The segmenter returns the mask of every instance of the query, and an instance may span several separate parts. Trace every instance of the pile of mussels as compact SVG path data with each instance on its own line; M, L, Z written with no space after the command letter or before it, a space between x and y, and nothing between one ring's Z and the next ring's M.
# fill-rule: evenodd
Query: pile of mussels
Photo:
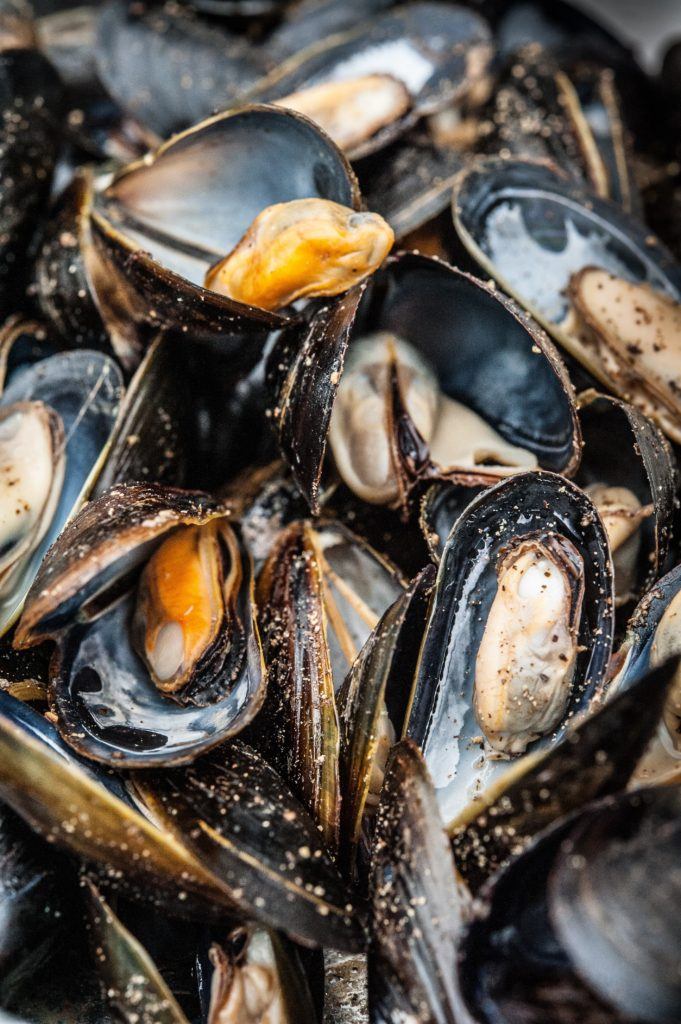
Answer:
M166 1024L679 1024L681 998L681 549L675 541L681 413L681 47L672 45L656 78L645 73L618 39L565 2L533 0L451 2L371 0L113 0L86 6L0 1L0 1019L39 1022Z

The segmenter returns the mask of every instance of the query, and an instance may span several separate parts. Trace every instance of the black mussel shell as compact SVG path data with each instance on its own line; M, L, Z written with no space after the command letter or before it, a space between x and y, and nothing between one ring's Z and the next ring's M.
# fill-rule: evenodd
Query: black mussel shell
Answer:
M589 805L539 835L529 848L492 879L480 896L480 912L461 942L457 980L466 1013L462 1019L480 1024L536 1024L550 1019L565 1024L621 1024L632 1020L669 1024L677 1020L681 1004L678 976L678 875L680 790L671 786L615 796Z
M455 984L460 991L461 1017L468 1024L543 1024L548 1020L561 1024L619 1024L620 1019L579 982L551 923L546 900L547 877L552 863L574 824L574 817L570 817L540 836L535 843L497 875L488 890L483 893L483 909L461 940Z
M120 777L78 758L60 738L54 727L42 716L23 703L5 694L0 694L0 797L38 833L83 861L95 865L103 883L183 916L226 916L235 906L220 883L173 838L153 825L134 808Z
M582 979L606 1001L614 1004L625 1016L658 1024L674 1024L681 1013L681 981L677 964L681 945L681 921L678 910L681 899L681 880L678 869L681 852L681 791L677 786L639 791L619 797L581 817L560 851L549 881L549 909L557 936Z
M315 85L374 73L391 75L403 82L410 94L411 110L353 149L350 154L355 159L381 148L410 127L423 115L442 109L466 92L477 78L482 76L491 56L491 40L488 26L480 16L462 6L419 1L380 14L342 34L332 36L326 41L315 44L291 57L248 91L247 98L252 102L272 102Z
M162 137L185 128L219 110L232 106L245 89L267 71L270 65L262 49L216 20L206 21L181 4L158 4L125 0L108 0L99 12L96 49L97 70L107 90L122 107Z
M448 207L453 183L462 166L462 157L453 147L441 146L424 130L419 127L376 154L358 162L355 167L367 208L383 216L391 226L398 241L420 228Z
M385 612L367 640L348 674L338 695L338 713L340 729L341 836L342 852L350 870L354 870L358 852L367 864L369 859L367 845L372 828L375 799L379 795L387 754L394 738L401 734L411 695L411 688L435 577L434 567L428 566L416 576L407 589ZM386 715L390 725L384 725Z
M390 1024L397 1020L436 1021L451 1024L458 1020L455 982L458 941L471 910L467 889L457 878L438 811L436 798L426 768L417 748L407 739L396 746L390 756L374 834L371 885L371 942L369 956L369 995L371 1024Z
M482 150L492 155L501 154L519 159L552 161L572 179L602 196L609 195L608 172L580 103L579 96L571 79L552 57L535 44L530 44L512 55L500 76L483 123Z
M377 330L390 331L412 344L433 367L444 393L475 410L508 441L535 453L542 467L572 474L579 461L579 431L571 387L560 359L545 335L507 299L484 283L438 260L406 252L393 258L368 283L327 304L312 318L301 346L294 350L285 338L269 355L269 373L281 449L313 511L318 511L318 490L326 448L328 427L348 344L354 339ZM465 482L477 482L475 471L462 474Z
M25 646L47 636L57 637L57 648L51 667L51 698L62 735L77 751L110 765L135 767L186 763L240 730L256 715L264 698L265 674L253 600L253 573L250 558L241 546L242 580L234 609L244 632L238 636L240 659L234 662L234 679L225 663L207 692L202 689L186 703L178 704L158 690L134 647L132 624L135 610L134 573L168 531L180 525L204 523L224 512L218 503L199 493L141 484L115 487L90 504L69 526L45 562L28 603L17 642Z
M681 270L663 245L641 224L608 200L600 199L568 181L548 164L498 158L476 162L460 174L453 193L453 216L457 234L482 270L491 275L504 290L515 297L569 352L586 365L588 370L611 387L601 368L586 357L583 346L577 346L562 325L570 307L566 289L572 274L592 264L633 282L646 283L676 301L681 301Z
M456 864L474 892L510 858L518 854L541 831L590 801L623 790L633 776L641 755L655 732L672 681L672 669L666 665L642 677L630 689L614 694L549 750L541 755L529 754L512 765L480 801L473 802L449 828Z
M640 525L641 542L637 562L632 597L644 593L658 578L668 564L671 546L676 493L678 485L678 468L671 446L659 429L636 408L613 397L590 391L581 394L578 399L579 414L584 445L582 459L575 480L583 489L593 484L627 488L632 491L644 507L652 506L652 513Z
M2 192L2 209L0 215L0 320L17 311L24 303L25 278L31 261L30 247L50 195L51 182L61 143L62 89L58 75L43 54L33 48L15 48L0 51L0 188Z
M16 366L8 379L0 400L0 408L19 402L42 401L60 416L65 432L64 459L64 477L56 509L44 536L23 566L16 580L0 603L0 632L5 632L17 618L47 550L60 534L66 522L81 507L105 462L123 396L123 378L117 365L110 357L98 352L82 350L60 353L30 364Z
M290 936L307 945L326 945L339 949L357 950L362 942L361 926L340 876L323 846L316 826L276 773L254 750L236 741L208 755L194 767L157 774L144 773L137 776L136 785L156 819L180 838L187 848L228 887L236 904L243 906L244 913L276 928L283 928Z
M92 880L85 876L82 885L92 956L97 965L100 984L107 1002L124 1020L135 1014L141 1021L153 1020L159 1024L188 1024L187 1017L148 951L118 916ZM187 928L186 921L181 928L186 936Z
M270 34L267 41L268 51L279 60L289 57L328 37L355 28L359 22L366 22L395 5L395 0L296 0L286 6L282 21Z
M509 761L488 756L474 708L475 666L488 615L497 592L497 560L508 548L534 536L551 536L568 539L582 558L584 594L578 630L579 647L566 710L555 729L527 746L530 752L547 748L563 736L576 717L584 713L602 690L612 646L614 608L611 559L604 527L592 503L581 490L562 477L544 472L518 474L483 492L468 507L453 527L442 555L427 629L421 646L414 695L405 732L419 744L433 778L444 819L449 822L463 812L467 806L508 769Z

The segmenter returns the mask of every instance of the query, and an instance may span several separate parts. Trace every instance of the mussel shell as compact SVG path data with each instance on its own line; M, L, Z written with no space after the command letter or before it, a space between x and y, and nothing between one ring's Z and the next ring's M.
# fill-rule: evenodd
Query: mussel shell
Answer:
M548 873L561 845L567 838L576 819L572 815L541 835L533 845L501 871L482 895L480 912L461 940L455 984L460 992L460 1016L456 1019L464 1024L541 1024L548 1020L569 1024L619 1024L620 1019L579 983L551 923L546 902L546 886Z
M187 763L244 728L256 715L264 698L265 674L251 602L252 580L246 568L246 581L237 607L245 627L245 661L235 681L225 681L225 695L205 706L179 705L157 689L132 644L131 635L135 604L135 594L121 599L109 610L88 624L73 626L60 640L51 667L51 703L58 716L60 732L70 745L85 756L113 766L137 768Z
M458 881L437 808L436 798L424 763L416 747L408 739L396 746L389 760L374 837L371 887L372 937L369 958L369 999L372 1024L391 1024L396 1020L433 1021L452 1024L457 1021L455 980L458 942L471 907L465 886Z
M472 408L510 443L535 453L542 467L570 474L579 462L579 430L568 376L550 341L516 306L492 288L441 261L407 252L390 259L369 283L328 304L312 318L301 347L294 351L284 339L269 355L270 379L281 448L298 484L315 512L330 419L348 343L373 331L387 330L410 342L433 367L444 393ZM476 472L463 474L467 483Z
M83 350L63 353L47 358L13 374L2 395L0 406L7 406L15 402L40 400L56 411L63 423L66 438L65 451L66 466L64 480L58 505L49 528L25 566L20 580L0 606L0 626L5 631L17 617L45 553L61 532L67 520L79 507L93 485L105 459L122 397L122 374L112 359L100 353Z
M253 106L219 114L172 138L153 155L123 169L105 190L97 195L92 220L93 245L102 266L124 284L106 298L114 318L124 320L126 312L153 328L165 327L191 340L211 340L232 362L234 377L255 365L269 332L295 321L295 316L265 311L225 297L203 287L205 272L236 245L257 215L272 204L304 198L323 198L357 209L359 205L359 190L351 169L338 149L312 122L298 114L275 107Z
M637 496L642 506L653 504L653 515L642 522L639 529L642 539L636 573L636 595L645 592L664 570L670 553L676 493L678 485L678 466L669 442L656 426L634 407L613 397L590 391L579 396L578 405L584 447L581 463L574 481L584 488L591 484L604 483L610 486L628 488Z
M454 180L462 166L462 157L453 147L440 146L420 126L374 156L361 160L355 167L367 208L382 215L392 228L398 241L419 228L446 209L449 204Z
M62 742L53 726L43 717L26 705L5 694L0 694L0 794L3 800L38 833L85 862L96 864L103 882L182 916L225 917L235 906L219 882L173 838L150 823L146 817L133 808L119 777L81 760Z
M663 577L655 582L654 586L642 597L631 616L627 625L627 634L622 648L618 653L611 670L611 676L618 672L614 681L618 690L630 688L649 672L651 667L651 649L657 629L668 607L681 588L681 565L677 565Z
M235 740L188 769L138 775L136 785L155 818L171 831L231 890L234 901L243 907L244 914L284 931L305 945L328 945L336 949L357 950L362 942L361 926L342 879L321 842L316 825L272 768L255 751Z
M406 732L421 748L433 777L445 822L449 822L508 769L509 761L491 759L479 744L480 728L472 705L476 656L491 605L497 591L496 558L505 546L537 531L548 531L568 539L580 553L584 564L584 595L579 632L580 645L567 710L556 730L529 745L528 752L545 749L562 737L577 715L584 713L602 688L612 646L614 609L611 561L607 538L600 518L586 494L562 477L540 471L516 475L478 495L455 524L442 555L429 621L421 648L415 686Z
M370 829L365 827L365 815L374 769L379 753L381 713L385 710L397 736L401 732L410 699L412 682L435 576L433 566L427 566L411 583L407 590L387 609L369 637L354 663L339 693L337 702L340 728L341 830L343 854L351 870L355 868L355 860L359 849Z
M488 25L480 16L462 6L446 6L422 0L378 15L367 22L296 54L248 91L247 98L253 102L271 102L314 85L375 73L388 73L402 80L411 94L413 108L404 117L380 130L369 140L352 151L352 157L357 158L378 149L411 126L419 117L443 108L467 90L473 81L482 74L491 54L491 42Z
M67 526L43 563L30 592L20 629L19 646L28 646L47 638L53 638L79 620L87 618L89 604L139 568L167 532L181 525L200 525L226 513L219 501L201 492L185 491L156 484L119 484L88 504Z
M93 492L93 497L99 497L113 485L148 480L158 483L181 486L186 484L190 421L183 364L174 339L160 333L152 343L126 389L125 399L112 438L109 454Z
M552 161L569 177L600 195L608 195L608 173L571 79L552 57L534 43L522 48L511 56L502 72L488 109L481 140L483 151L492 155L512 156L517 159Z
M681 883L678 867L681 850L681 790L677 787L665 787L624 795L582 816L558 856L549 881L549 908L558 938L584 981L628 1017L657 1024L674 1024L681 1012L681 981L678 970L678 956L681 945L681 920L678 913Z
M185 128L215 111L232 105L247 87L265 73L269 65L263 51L215 20L210 22L195 16L186 6L148 3L133 3L128 0L109 0L99 13L96 52L97 70L107 90L122 107L162 137Z
M188 1024L187 1018L147 950L125 926L93 882L86 877L82 883L89 926L88 928L93 954L99 967L100 982L108 1003L124 1018L129 1014L137 1014L142 1021L153 1019L158 1024Z
M681 301L681 270L663 245L639 222L626 216L614 203L596 197L570 183L549 165L515 160L494 159L476 162L459 176L453 193L453 214L456 231L479 266L512 295L579 361L585 359L560 324L569 309L565 291L572 274L591 263L634 282L645 282L676 301ZM604 372L596 365L586 367L601 380Z
M509 766L482 799L472 804L449 828L457 866L473 891L477 891L510 858L518 854L540 832L580 808L587 802L621 791L632 777L641 756L657 727L673 676L673 665L665 665L642 677L636 684L601 704L558 743L540 755L529 754Z
M43 54L37 49L16 49L0 51L0 186L2 190L2 209L0 213L0 320L17 311L24 301L22 294L29 255L29 247L50 193L53 172L60 146L62 90L58 75Z
M449 481L441 481L429 486L421 499L419 509L419 523L433 560L437 565L441 557L451 529L473 499L485 489L484 485L473 487Z

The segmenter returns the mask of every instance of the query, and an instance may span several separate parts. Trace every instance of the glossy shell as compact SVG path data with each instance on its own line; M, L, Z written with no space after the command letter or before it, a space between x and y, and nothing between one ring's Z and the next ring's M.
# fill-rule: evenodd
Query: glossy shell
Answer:
M562 477L541 472L517 475L485 491L469 505L450 533L440 564L436 589L417 669L416 686L406 731L421 747L434 780L443 817L449 823L508 768L508 759L495 759L483 748L480 727L473 710L474 665L489 611L497 591L496 561L503 549L541 531L568 538L583 558L585 591L578 636L582 648L578 656L567 708L557 728L528 746L528 752L552 745L590 704L602 688L612 644L613 622L612 568L604 528L588 497Z
M327 431L348 344L355 338L379 330L391 331L412 344L432 365L444 393L475 410L508 441L535 453L542 467L573 473L579 458L579 435L571 388L561 361L543 333L508 300L478 280L439 261L408 252L393 258L365 289L357 288L335 303L329 302L311 321L301 347L294 350L285 339L271 352L269 368L274 410L281 448L314 512L318 507L317 493L326 449ZM476 473L464 472L462 482L477 484Z

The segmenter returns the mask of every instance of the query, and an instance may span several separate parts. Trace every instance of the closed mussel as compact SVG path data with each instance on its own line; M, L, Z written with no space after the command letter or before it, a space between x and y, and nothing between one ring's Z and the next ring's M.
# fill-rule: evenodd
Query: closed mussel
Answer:
M454 526L443 551L427 629L421 646L414 693L406 731L421 747L434 780L445 822L449 822L506 770L510 758L553 744L602 691L612 642L614 608L611 559L604 527L588 496L562 477L542 472L518 475L489 489L471 503Z
M42 565L15 639L16 646L30 646L47 638L57 639L58 651L53 663L52 696L62 734L78 751L109 764L133 766L183 763L238 731L255 715L263 699L265 682L254 608L251 562L223 508L206 495L153 485L118 485L88 505L69 526Z
M455 229L476 262L510 294L514 295L587 370L616 394L642 409L675 441L681 438L679 407L678 359L681 342L681 271L659 241L637 221L626 216L618 207L573 185L544 164L498 159L477 163L460 175L454 191L453 205Z
M469 485L490 483L521 468L541 467L572 474L579 460L579 432L571 389L564 366L541 330L494 289L438 260L407 253L396 257L362 289L355 290L313 316L301 346L295 349L285 341L273 349L269 364L280 445L301 489L314 510L328 439L340 477L363 501L404 507L414 483L441 475Z

